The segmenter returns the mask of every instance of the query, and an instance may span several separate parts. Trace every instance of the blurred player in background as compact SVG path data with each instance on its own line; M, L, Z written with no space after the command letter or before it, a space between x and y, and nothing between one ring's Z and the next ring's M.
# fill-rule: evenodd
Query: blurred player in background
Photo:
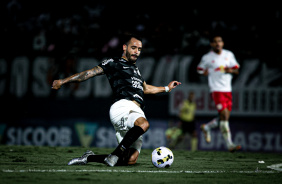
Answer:
M195 121L196 104L195 100L195 96L194 92L191 91L188 95L188 98L184 100L180 106L179 117L180 120L183 139L186 133L188 133L191 137L191 151L196 151L197 149L197 144L198 144L196 128Z
M187 133L190 137L190 145L191 151L196 151L198 142L197 135L195 120L195 114L196 108L195 95L193 91L189 92L189 93L187 98L183 100L183 101L179 106L179 126L173 125L165 131L168 142L170 148L174 149L177 145L183 141ZM186 141L184 144L187 145Z
M229 125L229 121L230 113L232 109L232 74L239 74L239 65L235 58L234 54L230 50L223 49L224 43L222 37L218 35L214 35L210 40L211 51L206 54L202 57L201 61L197 67L198 73L203 75L208 76L208 81L211 94L216 106L218 113L219 113L218 118L214 119L208 123L201 126L201 130L202 130L205 136L206 142L211 142L211 136L210 132L212 128L219 126L222 134L226 143L228 150L231 152L241 149L241 145L235 145L232 141L231 137L231 133Z
M182 134L182 130L178 127L180 126L175 125L175 123L172 119L169 123L169 127L165 132L165 134L168 146L171 149L175 149L176 145L180 142Z
M52 88L54 89L58 89L64 84L72 82L81 82L99 75L106 75L113 91L114 97L114 101L110 109L110 119L115 129L117 140L119 144L115 150L110 155L95 155L92 151L88 151L81 156L82 157L72 159L67 165L78 165L85 164L89 162L93 162L104 163L110 166L121 165L131 165L136 163L141 150L143 139L142 135L149 129L149 123L147 120L143 111L144 103L144 94L155 94L164 92L168 92L182 83L175 81L170 82L166 87L158 87L147 84L142 77L136 64L136 62L142 50L142 40L139 36L133 35L129 35L126 39L123 45L123 53L121 57L107 59L94 68L78 73L64 79L54 80Z

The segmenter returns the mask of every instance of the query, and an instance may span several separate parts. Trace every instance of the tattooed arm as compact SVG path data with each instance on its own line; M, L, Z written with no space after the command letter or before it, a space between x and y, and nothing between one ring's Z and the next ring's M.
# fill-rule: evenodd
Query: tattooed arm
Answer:
M81 82L93 77L96 76L104 74L104 72L102 68L98 66L94 67L94 68L78 73L64 79L54 80L53 85L52 83L52 88L55 89L60 89L61 86L66 83L73 82Z

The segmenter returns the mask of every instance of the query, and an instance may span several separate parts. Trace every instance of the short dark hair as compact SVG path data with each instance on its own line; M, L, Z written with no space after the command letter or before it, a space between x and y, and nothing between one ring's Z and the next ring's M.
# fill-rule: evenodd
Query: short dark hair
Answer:
M214 38L217 37L221 37L223 41L223 37L222 34L218 33L214 33L210 35L209 40L211 42L213 42Z
M129 41L133 38L134 38L142 42L142 37L138 35L134 34L128 34L124 36L124 40L123 43L124 44L128 45Z

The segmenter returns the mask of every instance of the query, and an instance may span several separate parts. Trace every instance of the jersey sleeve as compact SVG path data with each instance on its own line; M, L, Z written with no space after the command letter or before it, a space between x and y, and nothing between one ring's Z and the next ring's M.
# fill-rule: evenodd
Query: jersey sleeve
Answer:
M114 59L110 58L111 59L107 59L101 62L98 66L100 66L103 70L105 74L107 73L111 73L111 70L112 72L115 66L115 64Z
M229 67L233 69L238 69L240 66L235 57L233 53L231 51L230 54L230 66Z
M197 67L197 71L199 74L203 74L204 72L207 68L207 66L205 57L204 55L201 59L201 60Z

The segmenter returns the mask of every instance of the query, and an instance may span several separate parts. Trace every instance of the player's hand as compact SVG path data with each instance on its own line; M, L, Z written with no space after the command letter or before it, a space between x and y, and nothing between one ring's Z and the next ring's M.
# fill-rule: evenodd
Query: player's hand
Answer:
M56 89L56 90L60 89L62 85L62 81L60 80L54 80L52 85L52 89Z
M203 75L206 76L209 74L208 69L204 70L204 71Z
M239 74L239 70L237 69L229 68L225 68L225 73L235 74L238 75Z
M172 81L168 84L169 90L169 92L173 89L177 87L179 85L181 85L181 82L176 81Z
M225 73L233 73L233 69L231 68L227 68L227 66L225 69Z

